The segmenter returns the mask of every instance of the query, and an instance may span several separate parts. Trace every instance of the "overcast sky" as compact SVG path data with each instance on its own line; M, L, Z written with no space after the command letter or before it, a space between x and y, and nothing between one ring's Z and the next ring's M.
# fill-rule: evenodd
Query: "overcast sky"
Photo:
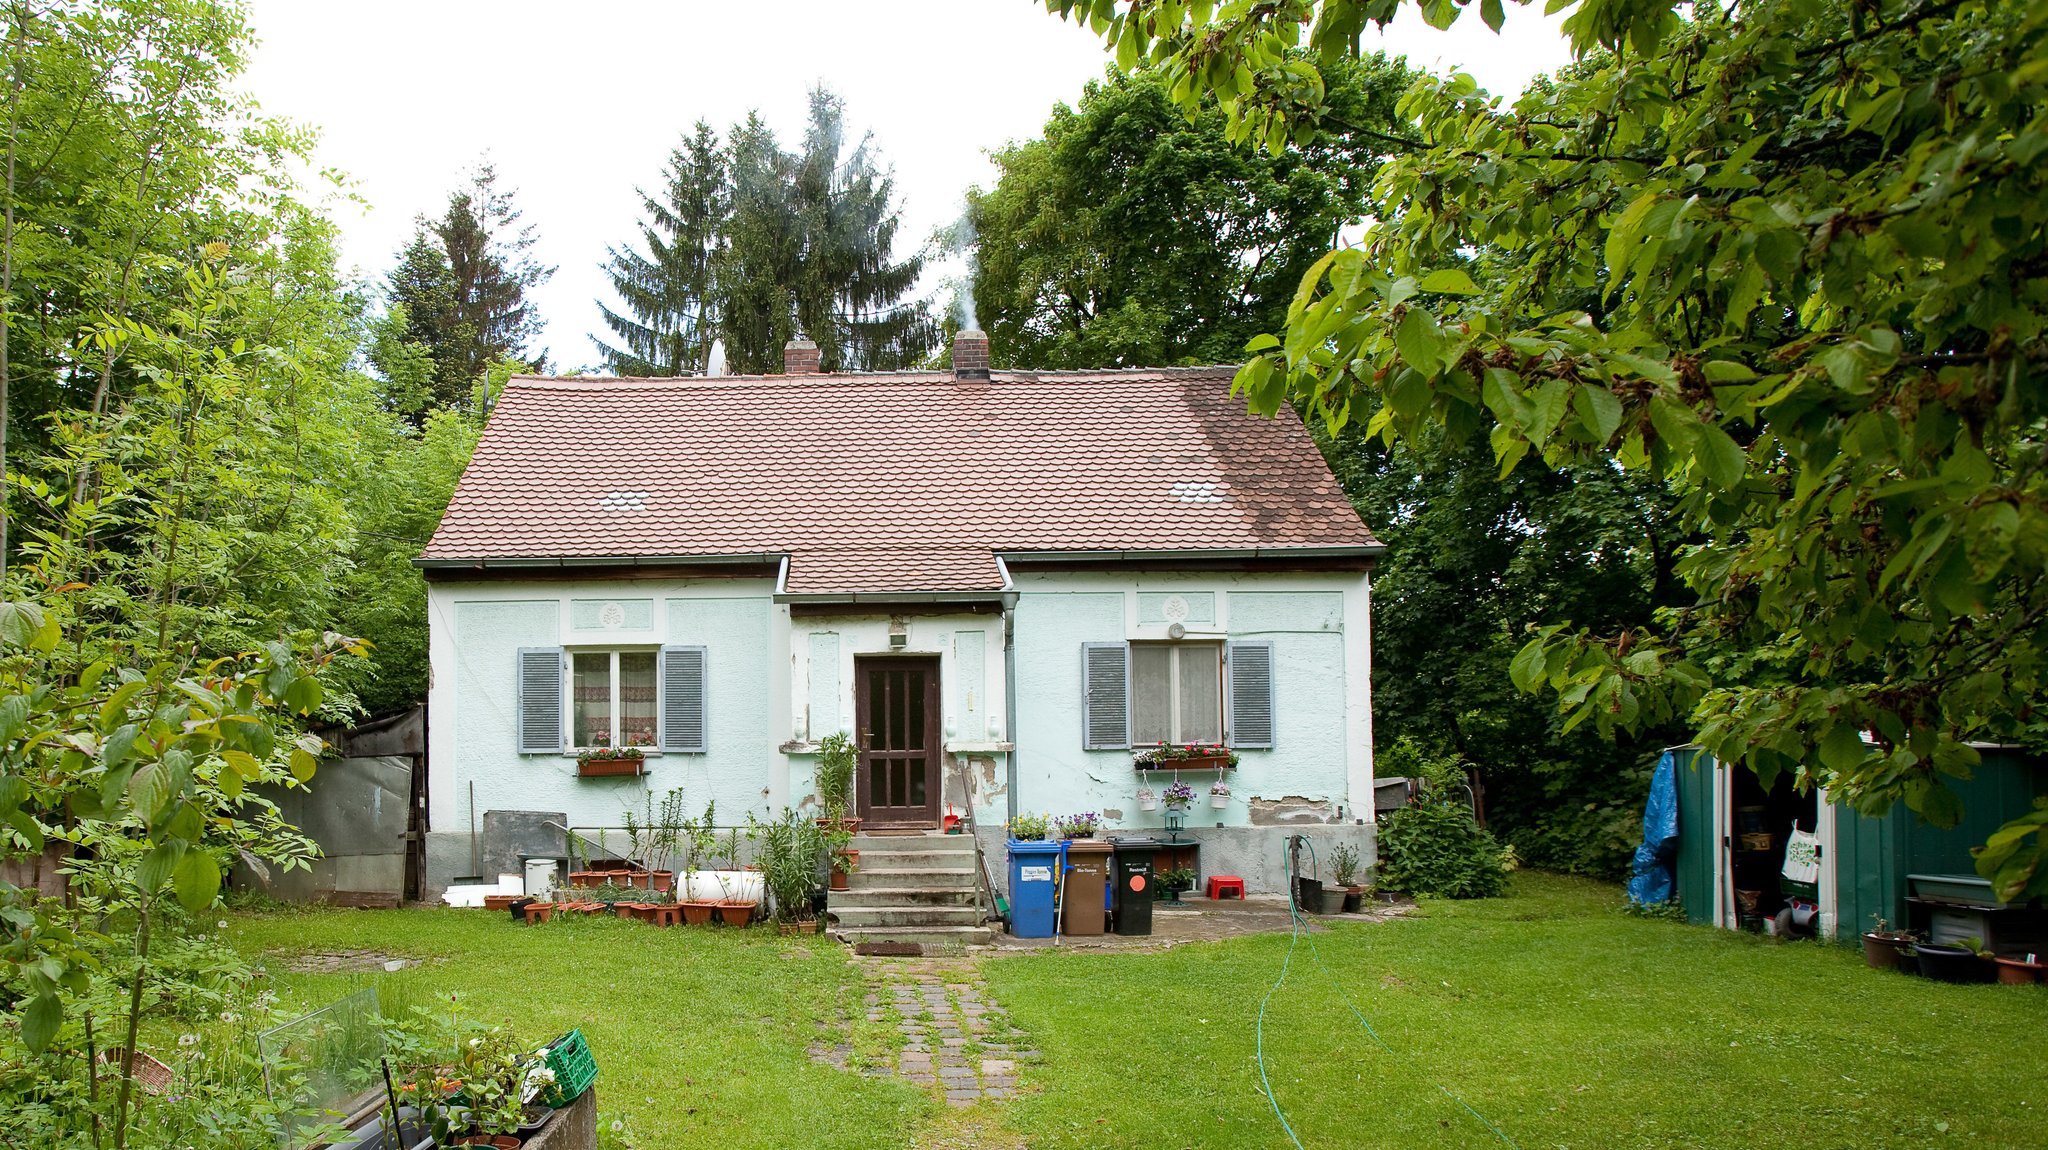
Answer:
M1055 102L1072 102L1107 62L1099 39L1046 13L1043 0L777 0L773 3L595 0L572 4L518 0L354 0L347 4L252 0L251 13L260 44L245 82L267 112L320 128L319 164L346 172L366 206L336 204L345 264L381 278L420 213L438 211L466 168L488 155L539 234L538 258L560 270L536 295L552 366L561 371L597 362L589 335L603 326L593 300L610 295L600 266L607 246L638 239L636 185L653 186L670 147L701 117L721 129L755 109L792 145L801 133L807 89L821 82L845 98L850 128L871 131L896 176L908 246L959 215L965 188L994 182L988 152L1037 133ZM1410 11L1373 44L1438 70L1463 69L1491 91L1510 94L1567 59L1555 22L1512 4L1504 35L1496 36L1469 14L1448 34L1429 29Z

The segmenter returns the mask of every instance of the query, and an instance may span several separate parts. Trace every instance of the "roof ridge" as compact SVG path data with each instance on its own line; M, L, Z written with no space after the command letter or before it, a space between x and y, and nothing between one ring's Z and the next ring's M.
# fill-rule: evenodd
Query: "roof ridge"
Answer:
M861 383L956 382L948 369L904 369L891 371L779 374L664 376L562 375L513 374L505 386L562 384L581 390L682 388L699 389L738 384L753 385L805 386L828 383L838 386ZM1025 369L993 369L989 380L958 381L972 385L1005 381L1028 382L1073 381L1144 375L1175 377L1202 377L1237 372L1238 364L1141 367Z

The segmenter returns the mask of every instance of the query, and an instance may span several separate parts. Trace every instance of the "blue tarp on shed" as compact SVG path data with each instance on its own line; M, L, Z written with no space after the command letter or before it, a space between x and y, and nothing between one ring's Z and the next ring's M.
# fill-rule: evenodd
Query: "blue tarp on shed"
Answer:
M1675 862L1678 838L1678 808L1675 752L1667 750L1663 753L1654 772L1643 819L1643 841L1634 854L1631 877L1627 888L1629 900L1641 906L1670 902L1675 893Z

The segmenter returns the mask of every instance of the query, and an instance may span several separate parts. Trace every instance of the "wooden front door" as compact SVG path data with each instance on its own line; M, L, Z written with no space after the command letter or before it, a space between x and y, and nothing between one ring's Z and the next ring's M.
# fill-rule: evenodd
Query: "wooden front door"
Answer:
M938 827L939 819L941 741L939 667L937 658L877 657L856 660L856 707L859 735L858 815L869 825L882 828Z

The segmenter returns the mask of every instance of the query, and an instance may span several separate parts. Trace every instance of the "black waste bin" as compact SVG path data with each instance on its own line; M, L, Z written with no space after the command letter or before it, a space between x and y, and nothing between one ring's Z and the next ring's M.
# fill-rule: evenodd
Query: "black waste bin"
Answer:
M1153 888L1155 881L1154 861L1161 844L1148 836L1112 840L1114 851L1112 866L1115 934L1127 936L1149 936L1152 932L1152 909L1156 896Z

